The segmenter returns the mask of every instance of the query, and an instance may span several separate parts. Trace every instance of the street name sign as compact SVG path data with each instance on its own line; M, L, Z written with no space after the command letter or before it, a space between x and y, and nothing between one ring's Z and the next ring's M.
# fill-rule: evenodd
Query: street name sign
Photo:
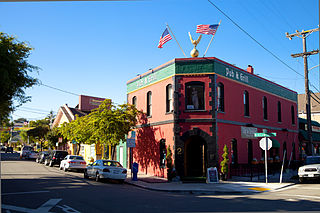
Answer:
M254 136L257 137L275 137L276 135L276 133L255 133Z

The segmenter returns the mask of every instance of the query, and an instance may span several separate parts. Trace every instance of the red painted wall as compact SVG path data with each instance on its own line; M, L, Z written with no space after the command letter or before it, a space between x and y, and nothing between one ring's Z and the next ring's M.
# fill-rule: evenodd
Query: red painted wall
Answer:
M160 147L159 142L162 138L166 139L166 146L170 146L170 147L174 156L173 145L174 145L173 138L173 122L168 124L164 124L140 128L136 130L137 139L135 148L133 148L133 162L137 162L139 165L139 171L147 174L154 175L162 177L167 177L166 170L164 169L160 169ZM132 103L132 98L136 95L137 104L136 106L138 110L142 110L146 114L147 94L150 90L152 93L152 114L150 117L142 116L139 121L138 125L144 125L156 122L168 121L173 120L173 113L166 113L166 86L169 84L173 85L172 77L152 85L146 87L128 94L128 103Z

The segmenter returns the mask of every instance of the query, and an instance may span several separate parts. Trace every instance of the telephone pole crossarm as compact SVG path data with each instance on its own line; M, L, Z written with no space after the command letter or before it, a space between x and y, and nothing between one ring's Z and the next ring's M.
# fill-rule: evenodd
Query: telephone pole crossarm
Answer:
M317 54L320 52L319 50L314 50L312 51L311 51L303 53L292 54L290 55L294 58L299 57L303 57L305 54L307 56Z

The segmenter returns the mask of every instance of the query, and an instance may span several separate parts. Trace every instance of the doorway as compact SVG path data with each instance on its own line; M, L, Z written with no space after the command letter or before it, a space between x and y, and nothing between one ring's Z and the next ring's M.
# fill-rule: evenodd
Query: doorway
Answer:
M191 136L186 140L185 145L185 176L190 177L204 177L206 176L207 164L207 145L204 139L200 136Z

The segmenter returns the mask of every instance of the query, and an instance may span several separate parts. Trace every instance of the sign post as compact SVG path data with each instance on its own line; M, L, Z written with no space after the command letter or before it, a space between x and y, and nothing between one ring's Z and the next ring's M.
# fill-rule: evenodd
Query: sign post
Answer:
M269 150L272 146L272 141L268 138L271 137L275 137L276 135L276 133L269 133L263 132L265 133L255 133L254 136L257 137L263 137L259 142L260 147L265 151L265 169L266 185L268 182L267 165L267 150Z

